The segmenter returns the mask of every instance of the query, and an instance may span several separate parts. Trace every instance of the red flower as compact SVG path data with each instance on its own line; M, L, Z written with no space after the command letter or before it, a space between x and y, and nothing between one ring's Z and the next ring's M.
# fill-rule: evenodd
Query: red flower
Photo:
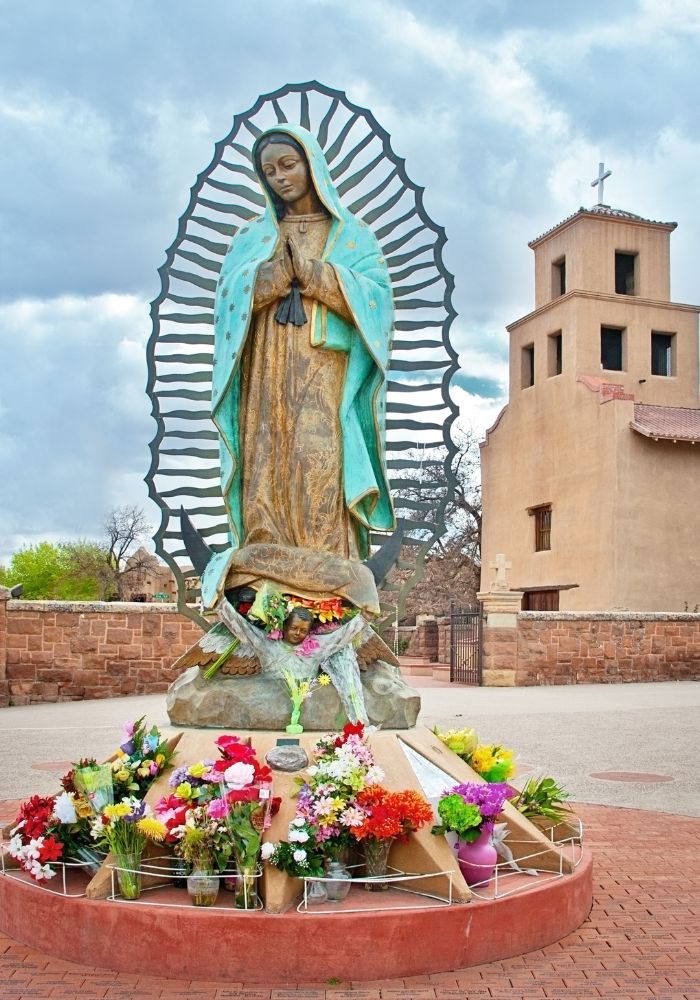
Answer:
M36 795L21 805L16 821L16 825L23 821L25 825L22 829L22 835L27 841L43 836L51 820L55 803L55 796L43 797Z
M405 837L433 819L433 812L431 806L418 792L411 790L391 792L380 786L371 786L358 794L357 803L367 815L360 826L352 828L352 833L358 841L368 837L379 839L392 839L398 837Z
M54 836L47 836L39 850L39 860L43 863L59 860L62 855L64 845L56 840Z

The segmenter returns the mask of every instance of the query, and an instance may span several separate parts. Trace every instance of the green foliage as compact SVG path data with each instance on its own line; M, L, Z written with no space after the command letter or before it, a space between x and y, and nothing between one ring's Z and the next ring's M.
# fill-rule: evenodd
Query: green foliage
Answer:
M559 823L566 818L570 810L565 801L570 798L570 794L551 777L533 777L528 780L518 797L512 800L512 804L526 817L543 816Z
M1 583L9 587L19 583L24 584L23 599L94 600L101 598L102 585L100 572L105 563L106 554L104 549L96 543L80 541L72 543L59 543L41 542L21 549L13 555L7 568L2 567Z

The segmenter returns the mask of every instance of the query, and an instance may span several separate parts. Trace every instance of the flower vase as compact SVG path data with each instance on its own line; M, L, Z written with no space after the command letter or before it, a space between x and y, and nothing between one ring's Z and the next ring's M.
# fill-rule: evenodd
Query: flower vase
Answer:
M187 891L194 906L213 906L218 896L220 884L219 876L213 874L210 869L195 866L187 881Z
M259 908L259 900L257 891L258 871L257 865L243 864L238 861L237 868L235 898L235 907L241 909L254 910Z
M170 861L170 870L172 878L172 883L175 888L186 888L187 884L187 878L190 874L192 869L189 863L183 858L174 854Z
M305 883L306 886L305 897L306 906L319 905L327 902L328 896L326 886L324 882L317 879L307 879Z
M492 830L491 826L486 826L481 831L477 839L471 842L458 841L457 856L460 869L468 885L473 886L487 884L492 878L497 862L498 857L497 852L491 841Z
M117 871L117 878L121 896L127 900L134 900L139 898L141 890L141 873L139 869L142 856L137 852L114 852L115 863Z
M286 732L292 734L301 734L303 731L303 727L300 723L301 704L294 704L291 715L290 722L286 727Z
M330 860L326 862L325 871L325 885L328 902L341 902L345 900L351 888L351 875L345 866L339 860Z
M369 891L385 891L389 889L389 882L382 878L387 875L388 860L394 838L383 839L368 837L363 842L365 877L369 879L383 879L379 881L365 881L364 888Z

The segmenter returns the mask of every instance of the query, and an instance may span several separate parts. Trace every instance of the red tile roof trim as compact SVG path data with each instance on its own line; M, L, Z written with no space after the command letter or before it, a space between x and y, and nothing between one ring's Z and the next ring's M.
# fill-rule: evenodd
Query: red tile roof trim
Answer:
M584 375L578 375L576 381L586 386L589 390L600 394L600 404L613 400L634 400L634 395L626 392L624 386L620 384L611 383L600 377Z
M634 407L634 420L630 422L630 427L639 433L655 440L662 439L666 440L696 442L700 443L700 408L691 408L664 406L636 403Z

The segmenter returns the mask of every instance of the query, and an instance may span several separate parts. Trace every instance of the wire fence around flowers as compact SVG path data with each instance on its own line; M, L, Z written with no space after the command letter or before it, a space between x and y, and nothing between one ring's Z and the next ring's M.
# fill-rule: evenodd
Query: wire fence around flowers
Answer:
M10 866L5 862L9 856L4 850L0 850L0 875L15 881L21 882L39 890L61 896L78 898L86 896L87 886L95 874L95 861L83 861L76 859L55 861L51 863L60 879L58 882L53 879L38 881L34 879L20 866ZM76 877L80 878L82 885L79 890L76 885L75 892L68 882L76 881ZM103 859L108 855L104 854Z
M107 899L114 902L125 902L129 904L165 907L188 907L190 902L161 900L152 898L144 899L143 894L174 886L179 882L192 876L176 874L173 870L173 858L170 854L143 859L136 868L127 868L111 861L106 867L110 869L111 877L111 892ZM119 890L119 872L126 872L130 874L156 880L154 884L141 886L139 898L126 900ZM225 889L219 896L220 900L230 898L228 905L214 903L207 906L207 910L220 910L229 911L233 910L237 913L260 911L264 909L260 894L256 892L256 904L245 909L235 906L235 893ZM221 880L238 878L239 874L237 867L227 867L213 876ZM262 866L258 864L252 877L257 885L262 877ZM178 889L182 896L186 897L186 890Z
M350 881L350 895L347 899L358 898L352 889L362 889L370 887L385 886L407 896L416 897L410 901L393 899L392 906L384 897L363 895L365 905L359 906L347 905L346 900L342 903L330 902L316 903L309 900L309 891L312 884L331 884L336 881L332 876L304 878L304 889L302 898L297 907L297 912L330 915L341 913L372 912L401 909L421 909L446 907L453 904L453 880L454 872L448 870L424 873L408 873L389 866L386 875L367 877L353 875ZM402 883L425 881L443 877L447 883L445 895L410 888ZM348 866L350 870L357 867L365 867L361 866Z
M521 855L516 859L521 871L514 870L509 861L499 861L493 869L493 876L483 883L470 884L470 889L474 897L481 901L494 901L569 876L573 873L565 870L565 863L570 863L574 872L577 869L583 857L583 825L579 822L579 834L561 840L553 841L559 849L559 865L558 870L539 868L535 864L528 868L536 873L534 877L525 870L527 863L545 855L551 855L548 847L525 855ZM492 866L470 862L470 867L475 869L482 868L492 871ZM509 888L503 888L503 883L510 882L517 877L519 882Z

